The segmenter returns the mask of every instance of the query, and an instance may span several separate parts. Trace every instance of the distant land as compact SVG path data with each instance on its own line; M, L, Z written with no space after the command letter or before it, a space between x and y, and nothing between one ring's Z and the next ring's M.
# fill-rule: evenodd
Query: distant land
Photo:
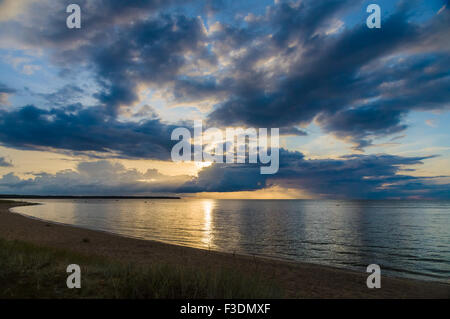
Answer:
M181 197L173 196L69 196L63 195L65 196L53 195L14 195L0 194L0 198L11 198L34 199L181 199Z

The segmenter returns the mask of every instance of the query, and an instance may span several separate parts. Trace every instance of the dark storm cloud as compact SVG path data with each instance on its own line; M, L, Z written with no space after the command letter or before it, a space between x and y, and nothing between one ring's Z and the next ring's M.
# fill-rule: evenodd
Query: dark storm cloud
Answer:
M94 97L99 101L98 106L67 105L84 93L76 86L66 86L53 94L41 95L53 105L48 109L32 106L0 111L0 141L2 145L23 149L47 149L71 152L90 152L121 157L169 159L171 145L170 134L174 126L161 122L150 109L141 111L148 118L138 122L119 120L122 106L128 107L138 101L138 85L167 90L178 101L194 101L211 97L221 101L210 115L208 125L237 125L263 127L280 127L280 133L288 135L305 135L298 127L316 120L323 130L354 143L360 148L370 145L373 138L398 133L406 128L403 118L412 110L441 110L450 106L449 7L422 24L416 23L404 5L384 19L380 30L368 29L363 21L327 34L346 9L361 5L361 1L307 0L295 4L282 2L267 9L265 14L231 25L223 23L216 31L206 32L200 18L169 10L170 5L186 3L182 1L108 0L78 2L83 10L82 29L70 30L65 27L65 6L72 1L34 1L26 19L0 22L0 37L13 40L28 48L39 48L49 54L50 62L64 70L89 71L99 88ZM21 179L11 173L0 179L1 189L24 193L123 194L158 192L224 192L260 189L276 185L304 190L322 197L375 198L420 196L449 198L449 185L434 185L430 179L411 176L400 167L420 164L428 158L381 155L352 156L335 159L306 160L301 153L282 150L280 156L280 171L274 176L261 175L259 166L216 164L202 170L197 178L174 181L151 172L143 174L106 162L79 165L75 171L36 175L34 179ZM222 8L222 0L203 7L211 14ZM15 91L0 83L0 98ZM141 181L156 177L165 181L151 185ZM186 74L188 68L195 72Z
M30 44L41 45L47 45L53 47L70 47L79 46L85 44L90 40L100 40L104 34L103 33L118 25L128 25L132 20L136 22L147 17L157 15L160 11L169 7L174 4L182 4L190 1L172 0L97 0L93 1L87 0L80 0L75 3L80 6L82 14L82 28L78 30L71 30L66 27L66 19L68 15L66 9L68 5L74 3L72 0L52 1L47 1L43 0L30 4L27 17L30 23L16 24L9 24L8 27L18 27L18 33L26 39ZM41 27L35 28L36 24Z
M308 41L323 24L344 11L349 9L354 6L360 5L362 1L346 0L329 0L325 1L303 1L294 6L290 3L280 3L279 5L269 9L268 16L269 21L275 30L273 38L280 47L287 46L290 40L300 38L304 41Z
M291 152L280 149L280 172L273 176L261 175L259 165L247 164L215 164L200 171L198 177L188 176L165 176L152 168L143 173L133 169L127 169L123 165L104 160L93 162L80 162L74 170L65 170L54 174L42 173L31 173L34 178L22 179L11 173L4 175L0 180L0 192L9 194L108 195L171 193L184 194L202 192L224 192L253 191L275 186L305 191L310 195L327 198L375 199L380 198L448 198L450 194L450 184L433 184L433 177L416 177L405 174L415 170L403 168L420 164L431 157L408 157L385 155L355 155L334 159L306 160L300 152Z
M208 54L201 39L205 36L199 19L180 16L173 17L165 16L157 19L143 22L123 31L115 32L113 41L100 49L94 47L87 49L92 52L92 57L98 77L106 89L97 97L104 103L113 109L120 105L130 104L137 100L136 87L139 82L152 83L156 86L168 84L176 79L181 68L189 62L185 55L192 54L198 59L208 58Z
M124 122L105 115L101 107L92 107L84 109L79 105L74 105L63 108L56 108L48 110L40 109L33 106L28 106L8 112L0 110L0 139L3 145L11 147L26 149L38 149L49 148L71 152L98 152L107 153L111 156L148 158L157 159L169 159L171 148L173 144L170 138L171 133L175 126L166 125L157 118L151 118L136 122Z
M200 19L194 18L188 18L184 16L171 16L165 15L152 19L138 22L105 35L102 43L92 42L81 47L65 51L61 57L75 62L80 56L89 62L102 89L95 97L106 106L112 116L117 114L119 106L130 105L138 100L137 91L138 84L145 83L156 88L165 85L169 86L178 79L180 70L189 63L195 64L201 60L207 61L211 58L203 44L205 36ZM189 54L193 56L190 62L187 57Z
M186 4L187 1L82 1L78 3L82 9L82 29L67 29L65 20L67 16L65 9L69 1L58 2L48 1L33 3L28 11L29 23L13 21L0 24L0 36L6 38L13 33L16 40L28 46L51 49L51 61L66 71L77 67L92 72L101 90L94 96L102 103L111 115L118 115L118 107L130 105L138 100L137 87L141 82L154 87L171 86L177 80L182 67L199 63L215 63L214 58L204 45L206 37L201 20L197 17L165 13L164 10L173 3Z
M143 83L152 88L168 90L178 102L199 100L211 97L221 102L209 116L212 125L237 125L280 128L287 130L300 124L309 124L315 117L325 131L355 143L360 148L371 144L373 138L399 132L407 127L402 120L412 110L434 110L448 107L450 96L448 45L445 40L450 26L448 8L420 25L411 21L416 2L399 2L397 11L384 18L381 29L368 29L363 21L334 34L326 33L348 10L361 8L362 2L329 0L324 1L302 1L297 4L281 2L268 8L263 16L247 20L246 25L222 24L218 31L207 34L200 19L166 10L173 4L181 5L176 1L96 1L79 3L84 10L82 30L71 30L57 26L64 25L66 14L55 14L65 8L66 1L55 5L49 2L34 3L35 11L53 13L48 15L31 15L31 20L36 19L41 28L19 25L16 32L29 45L53 47L52 60L64 68L83 66L92 72L101 89L94 95L104 106L111 117L120 114L120 106L129 106L138 100L137 86ZM221 72L195 76L184 74L186 67L198 68L217 67L221 57L242 49L240 54L229 56L230 62ZM262 70L257 65L275 58L275 66ZM203 7L209 8L221 8L224 4L219 0ZM368 119L372 116L378 120L377 125Z
M317 32L320 25L315 23L333 15L342 7L336 2L320 2L327 10L318 10L316 15L310 13L307 19L302 19L304 12L316 12L315 5L307 2L312 8L294 7L287 4L274 8L269 20L276 31L270 40L266 39L262 47L249 46L248 53L234 63L240 67L235 69L237 82L229 99L217 107L209 116L210 120L218 124L278 127L309 123L319 115L319 123L324 130L353 141L360 147L370 145L370 138L398 132L406 127L401 120L410 110L432 110L448 108L450 100L450 63L446 41L442 41L450 28L450 16L448 8L422 26L411 22L409 10L404 6L383 21L381 29L369 29L362 23L330 37ZM283 62L289 61L289 71L274 76L276 69L271 72L257 72L247 60L257 61L260 57L267 58L267 51L283 56ZM441 39L441 43L428 47L424 46L428 38ZM303 50L301 58L295 58L295 54ZM292 48L287 43L299 43Z
M174 88L174 94L176 98L181 100L188 101L194 99L200 99L210 97L220 98L221 97L225 97L227 92L224 86L227 84L223 81L220 85L215 78L211 77L180 77L177 81Z
M394 110L376 105L372 105L338 112L334 114L323 115L322 113L318 118L319 123L324 127L327 132L333 132L338 137L350 139L356 143L358 150L371 145L371 141L366 138L369 135L390 135L404 130L407 126L401 123L405 112L400 110Z
M225 103L210 115L210 119L230 123L247 123L251 125L275 125L282 126L295 124L300 122L307 123L315 116L325 110L329 111L341 109L355 100L371 94L373 89L365 83L365 78L358 78L357 73L362 66L388 53L410 37L414 30L405 20L407 18L395 16L386 21L383 29L374 31L364 27L358 27L332 39L319 37L310 41L307 45L304 57L294 64L290 73L283 76L280 81L274 83L274 87L270 87L268 92L252 89L242 90L242 94ZM247 88L255 87L256 82L240 83Z
M450 184L436 185L428 177L415 177L404 173L414 170L404 170L404 166L421 164L430 157L407 157L387 155L358 155L346 156L336 159L306 160L300 152L291 152L280 149L280 168L278 173L272 176L260 174L259 165L240 165L218 164L205 168L199 173L198 178L188 182L176 191L180 193L201 192L205 191L216 192L251 191L273 186L278 186L303 190L311 194L326 198L348 198L363 199L420 197L425 198L447 198L450 193Z
M297 136L307 136L308 134L307 132L296 127L292 127L284 127L280 128L280 132L279 130L280 135Z
M424 55L416 56L404 59L401 65L393 65L389 69L372 73L365 78L366 82L373 83L373 91L378 98L373 102L362 105L356 105L352 108L333 112L326 111L320 114L317 118L318 123L323 127L325 131L335 133L338 137L354 140L360 148L372 144L368 136L383 136L398 133L407 127L402 120L410 110L442 110L449 109L450 95L450 59L447 55L437 54L432 56Z
M434 197L438 195L434 193L434 185L426 185L425 179L404 174L402 167L405 166L421 164L431 157L407 157L388 155L356 155L346 156L336 159L305 160L301 158L295 159L295 155L291 151L289 164L279 169L281 173L275 176L274 184L280 183L287 187L299 187L319 196L335 198L386 198L405 197L405 193L400 193L398 190L411 183L421 184L423 188L419 195ZM441 185L446 189L450 189L450 185ZM413 191L406 196L414 196Z
M265 187L267 177L265 175L261 175L259 166L252 164L245 165L241 164L234 165L224 164L213 164L212 166L202 169L199 173L198 178L187 183L175 191L182 193L211 192L221 192L248 191L262 189Z

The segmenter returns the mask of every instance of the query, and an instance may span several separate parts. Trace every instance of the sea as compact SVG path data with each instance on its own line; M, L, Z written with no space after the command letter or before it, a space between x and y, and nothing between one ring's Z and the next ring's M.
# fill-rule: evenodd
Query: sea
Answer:
M181 198L183 199L24 199L41 205L12 208L13 212L43 220L114 233L130 237L210 250L274 258L286 260L319 264L365 272L368 265L375 264L380 266L382 275L420 279L450 283L450 201L390 200L230 200Z

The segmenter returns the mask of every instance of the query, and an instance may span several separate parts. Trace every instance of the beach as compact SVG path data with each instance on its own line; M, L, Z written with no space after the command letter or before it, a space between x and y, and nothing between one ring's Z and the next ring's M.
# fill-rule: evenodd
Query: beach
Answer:
M257 274L276 282L283 290L287 298L446 298L450 298L450 285L441 283L401 278L382 276L380 289L368 289L366 283L367 273L347 270L313 264L286 261L274 259L225 253L173 245L147 240L134 239L113 234L42 221L26 217L9 211L13 206L28 205L29 203L4 201L0 203L0 238L8 240L17 240L34 244L40 246L68 250L85 255L105 257L117 261L125 261L141 265L149 265L162 262L171 265L191 267L200 271L217 268L236 269L250 276Z

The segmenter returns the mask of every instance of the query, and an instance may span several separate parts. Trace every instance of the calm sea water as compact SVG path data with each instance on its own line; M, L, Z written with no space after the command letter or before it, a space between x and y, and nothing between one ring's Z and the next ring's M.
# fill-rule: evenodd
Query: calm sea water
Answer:
M31 200L45 205L13 208L13 211L41 219L111 232L128 236L199 248L264 256L322 264L364 271L366 266L373 263L380 265L383 273L392 275L450 282L450 201L349 201L305 200L208 200L195 199L157 200L128 199L124 200L98 199L83 200Z

